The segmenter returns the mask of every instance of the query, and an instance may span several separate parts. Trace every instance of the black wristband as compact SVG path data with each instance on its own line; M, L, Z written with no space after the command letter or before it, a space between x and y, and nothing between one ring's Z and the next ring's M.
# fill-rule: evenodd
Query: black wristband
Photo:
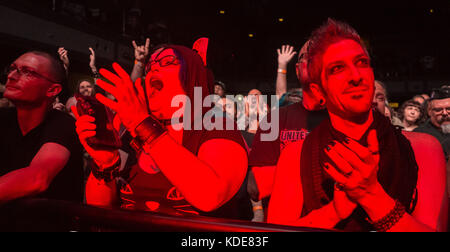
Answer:
M98 180L102 181L102 179L106 183L112 182L115 178L119 177L120 173L121 158L119 157L117 161L111 166L105 169L100 169L98 165L93 160L92 163L92 173L94 177Z
M136 148L139 149L145 144L149 144L163 135L167 132L167 130L161 123L161 122L152 116L150 116L147 118L136 127L135 131L136 135L136 139L134 140L132 145L134 145L136 150Z

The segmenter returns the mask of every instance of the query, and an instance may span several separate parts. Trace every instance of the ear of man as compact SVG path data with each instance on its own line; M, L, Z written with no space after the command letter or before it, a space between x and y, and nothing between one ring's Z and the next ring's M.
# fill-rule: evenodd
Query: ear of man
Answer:
M313 83L311 83L310 86L310 90L314 97L316 97L318 102L320 105L321 106L325 106L326 102L326 95L322 88L319 84Z
M300 63L296 63L296 74L298 78L299 81L301 81L301 76Z
M57 97L62 91L62 85L58 83L53 83L55 84L51 84L47 91L47 97L51 99L53 99Z

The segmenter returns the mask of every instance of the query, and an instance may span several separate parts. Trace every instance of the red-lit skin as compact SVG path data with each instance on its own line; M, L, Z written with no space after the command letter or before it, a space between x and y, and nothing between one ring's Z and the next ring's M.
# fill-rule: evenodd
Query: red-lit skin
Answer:
M205 143L200 147L198 156L194 155L182 146L182 131L176 131L169 127L168 134L159 139L152 147L144 146L144 150L151 156L161 171L178 190L184 195L186 200L198 209L206 212L213 211L231 199L239 189L245 177L247 169L247 156L246 151L236 143L228 140L212 140ZM115 63L114 68L118 75L113 74L104 69L99 72L115 84L116 88L102 81L98 81L98 85L115 96L119 102L114 102L100 95L96 97L106 105L117 112L122 122L130 132L133 132L137 125L148 117L143 90L137 84L138 95L133 90L133 85L127 73ZM171 65L164 68L155 63L148 75L146 80L160 79L164 84L163 89L152 94L150 80L146 83L149 95L150 108L153 115L160 119L170 119L179 108L169 108L173 96L184 93L179 77L180 65ZM117 157L117 152L94 150L86 145L86 138L95 135L95 129L94 118L84 116L78 118L77 128L81 141L96 162L102 167L112 163ZM99 206L111 206L117 201L116 186L113 182L106 185L91 175L86 187L88 204ZM165 50L159 57L173 54L173 50ZM158 52L152 56L152 60L157 56ZM141 167L144 171L147 167ZM140 83L139 78L136 83Z
M343 40L330 46L323 56L322 87L333 127L350 138L349 144L342 144L338 143L326 153L339 167L330 166L327 172L339 183L345 185L344 191L336 190L334 200L328 205L300 219L303 203L303 196L300 170L300 156L302 148L302 142L288 146L280 158L273 192L269 210L269 222L288 225L333 228L340 220L348 218L357 205L361 206L373 221L377 221L384 217L394 208L395 202L384 190L378 182L377 174L379 157L377 153L378 145L375 131L370 132L368 140L369 144L368 148L362 146L352 139L360 139L371 124L373 119L371 108L374 88L373 70L366 61L368 58L361 46L352 40ZM447 202L445 160L442 149L437 141L431 137L414 133L404 133L411 142L419 166L418 189L418 204L412 215L407 214L389 231L445 231L447 218ZM344 175L349 172L354 172L348 179ZM348 90L362 90L353 92ZM314 84L318 91L319 86Z
M303 87L303 105L307 110L312 111L316 111L325 109L324 105L320 101L322 97L318 94L314 94L313 90ZM308 70L307 63L308 65L307 56L303 56L301 60L296 64L296 73L299 80L303 80L304 82L305 77L303 76L307 76L309 75ZM310 41L308 41L303 47L300 52L300 55L306 55Z
M146 77L146 86L148 91L148 98L151 112L159 119L171 119L173 114L181 108L178 107L171 107L172 98L179 95L186 95L179 79L179 73L181 69L181 65L171 65L166 67L162 67L157 63L152 66L151 70ZM175 55L173 49L168 49L164 50L160 49L150 57L150 61L158 60L155 58L157 55L159 59L169 55ZM150 84L155 80L161 81L164 83L164 87L159 91ZM167 83L174 83L174 85L170 85L170 89L167 85ZM155 94L151 95L153 91Z
M9 173L0 178L0 205L16 199L28 196L32 196L46 191L54 178L68 162L71 153L64 147L58 144L52 143L48 143L43 145L33 159L29 166ZM61 84L52 83L44 79L32 76L21 76L15 71L8 75L4 96L13 102L16 107L18 121L22 134L25 135L41 124L55 98L61 91ZM25 67L41 75L51 79L50 62L44 57L29 53L18 58L13 64L20 68Z

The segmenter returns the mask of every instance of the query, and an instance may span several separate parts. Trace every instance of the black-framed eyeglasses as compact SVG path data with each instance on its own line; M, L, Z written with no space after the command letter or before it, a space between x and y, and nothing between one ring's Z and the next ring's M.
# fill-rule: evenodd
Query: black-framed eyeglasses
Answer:
M180 64L180 63L177 57L173 55L167 55L157 60L151 61L147 64L146 69L146 73L149 73L154 65L158 63L159 63L160 67L166 67L170 65L176 65Z
M57 83L59 82L50 79L26 67L24 67L20 68L14 65L11 65L5 69L5 73L8 77L12 72L16 71L21 76L38 78L46 80L53 83Z

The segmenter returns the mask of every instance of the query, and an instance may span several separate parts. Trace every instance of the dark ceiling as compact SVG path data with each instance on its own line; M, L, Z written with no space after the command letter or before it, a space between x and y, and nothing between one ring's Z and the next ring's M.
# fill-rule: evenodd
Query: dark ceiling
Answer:
M217 78L230 83L232 88L239 91L251 88L261 82L270 83L275 81L277 62L276 49L285 44L290 44L299 49L312 31L329 17L348 22L357 30L368 44L372 55L377 78L388 81L393 78L397 80L450 79L450 1L399 1L395 0L351 1L334 1L330 3L324 1L284 0L213 0L207 1L137 0L54 0L60 6L64 2L74 2L90 8L97 8L109 12L109 18L104 27L115 27L117 35L121 33L122 14L137 6L141 11L140 22L143 27L156 23L164 23L172 43L191 46L195 40L201 37L210 37L209 63ZM421 61L426 55L434 58L436 63L431 72L422 71ZM53 0L34 0L29 2L36 6L50 8ZM293 64L290 69L289 81L295 82ZM249 87L239 87L234 83L250 82ZM102 25L90 22L93 27ZM140 39L145 38L145 32Z
M369 1L350 2L346 1L334 1L330 3L323 1L253 0L243 1L225 1L187 1L181 5L168 2L152 6L151 1L147 1L149 13L154 17L160 17L166 21L171 31L172 39L183 44L188 44L200 36L209 36L212 41L212 54L217 57L210 62L217 63L222 67L215 69L216 75L227 78L231 72L242 79L264 79L273 80L276 67L276 49L287 42L299 49L312 31L330 17L348 22L356 28L370 47L378 77L382 79L387 79L393 76L406 79L423 79L420 63L424 55L436 58L437 66L432 76L427 75L426 78L444 79L449 77L450 61L450 1ZM235 68L226 65L227 59ZM225 14L219 14L222 9ZM248 34L254 34L251 39ZM283 17L283 22L278 21Z

